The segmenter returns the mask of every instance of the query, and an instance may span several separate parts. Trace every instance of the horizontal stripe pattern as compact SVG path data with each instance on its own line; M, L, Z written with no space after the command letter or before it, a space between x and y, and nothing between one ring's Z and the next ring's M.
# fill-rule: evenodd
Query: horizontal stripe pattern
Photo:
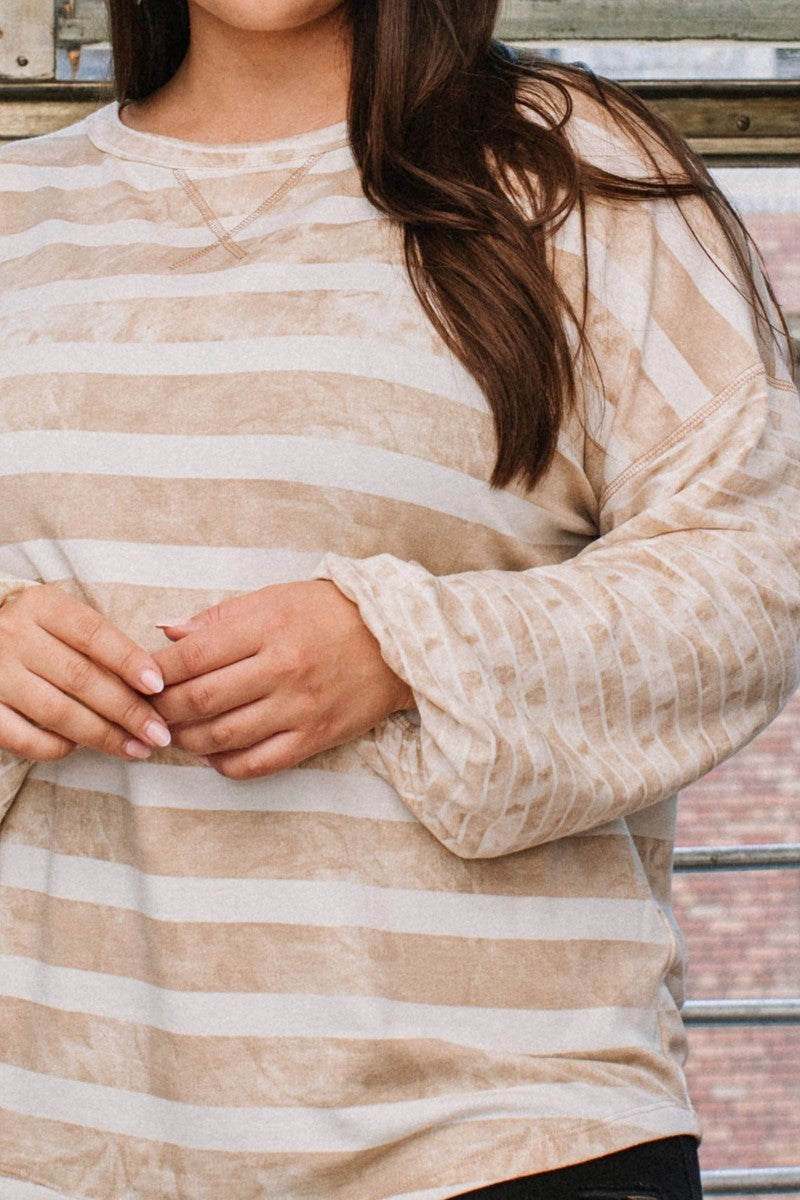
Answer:
M647 1090L563 1083L507 1088L431 1099L330 1109L303 1107L261 1107L184 1105L121 1089L59 1079L56 1087L47 1076L0 1064L0 1089L17 1112L60 1122L73 1122L106 1132L167 1142L187 1148L253 1153L351 1153L417 1136L423 1127L446 1120L455 1124L507 1118L533 1122L546 1115L584 1119L602 1110L610 1121L656 1107Z
M228 436L224 438L46 431L7 433L4 438L5 463L0 463L0 473L19 475L35 473L122 476L135 461L138 477L166 479L266 479L347 490L380 496L451 516L538 544L554 541L584 541L551 527L546 511L505 491L487 495L486 483L429 462L420 462L413 476L409 472L408 455L324 439L274 436L259 438Z
M263 920L265 910L276 924L337 928L349 926L390 932L457 937L469 928L470 937L495 941L533 938L547 941L592 940L648 941L657 944L665 939L663 924L651 902L635 900L596 899L590 909L580 898L481 896L442 893L429 897L426 910L419 910L407 889L378 888L335 882L288 880L208 879L146 875L126 865L64 855L7 841L0 847L0 886L40 891L55 898L117 907L157 917L164 921L245 923Z
M56 1009L134 1029L147 1012L149 1027L189 1039L310 1039L319 1055L326 1040L337 1042L432 1041L493 1054L546 1056L557 1054L576 1056L601 1049L612 1052L636 1048L645 1055L652 1046L657 1023L653 1009L627 1010L598 1006L572 1012L524 1008L461 1007L389 999L292 993L280 994L210 992L199 990L170 990L131 978L42 963L20 956L1 956L6 995L41 1008L43 1002ZM39 1011L40 1027L47 1028L46 1013Z
M668 204L588 205L586 247L573 216L553 240L554 267L577 312L588 266L587 327L602 381L587 381L550 470L532 494L521 482L493 491L494 426L484 395L423 315L406 274L400 235L364 198L342 126L260 147L205 148L137 134L109 106L68 134L4 148L0 154L0 568L4 589L51 581L96 607L149 649L164 645L155 622L186 617L223 598L278 582L327 575L358 603L389 664L413 684L420 720L396 714L366 736L277 776L237 785L172 747L131 765L80 750L58 764L3 761L0 838L0 1170L23 1200L197 1200L272 1195L288 1200L439 1200L494 1181L596 1157L651 1138L697 1132L681 1071L682 949L668 905L676 789L750 737L790 692L796 674L798 430L796 398L778 346L767 346L735 286L725 242L697 206L685 205L693 231ZM317 150L322 155L291 192L238 236L237 258L222 247L175 176L183 169L225 229L233 230ZM575 135L598 161L639 171L637 150L586 101L576 97Z

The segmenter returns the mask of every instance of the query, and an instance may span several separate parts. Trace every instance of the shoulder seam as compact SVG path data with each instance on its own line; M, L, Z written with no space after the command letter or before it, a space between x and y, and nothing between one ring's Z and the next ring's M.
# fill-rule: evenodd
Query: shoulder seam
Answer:
M672 433L634 462L606 486L600 497L599 506L601 510L614 494L661 455L681 442L687 434L692 432L719 408L725 404L741 387L760 376L773 385L791 392L794 388L782 381L772 380L767 374L763 364L756 364L746 370L693 414L678 426Z

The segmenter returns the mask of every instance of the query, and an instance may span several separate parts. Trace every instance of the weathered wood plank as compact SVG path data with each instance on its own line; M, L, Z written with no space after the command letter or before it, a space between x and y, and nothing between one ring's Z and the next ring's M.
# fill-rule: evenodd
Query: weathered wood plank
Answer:
M95 109L98 105L85 102L60 102L35 105L22 101L7 101L0 104L0 140L11 140L36 136L54 131L81 119Z
M54 0L0 0L0 78L15 80L36 80L53 79L55 72L54 43Z
M744 140L763 139L800 141L800 83L744 81L740 84L689 81L681 82L638 82L632 90L660 111L688 138Z
M646 81L631 85L634 91L656 108L682 132L703 155L716 162L725 161L747 163L775 161L800 163L800 81L742 82ZM91 84L62 84L24 85L0 83L0 141L32 136L55 130L81 118L110 98L110 89Z
M499 34L511 40L537 40L541 41L651 39L657 40L698 39L727 39L758 41L800 41L800 3L796 0L504 0Z

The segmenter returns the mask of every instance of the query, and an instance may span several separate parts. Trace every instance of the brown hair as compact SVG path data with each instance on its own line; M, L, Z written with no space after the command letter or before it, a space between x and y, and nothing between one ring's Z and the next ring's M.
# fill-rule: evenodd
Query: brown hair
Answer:
M532 487L552 460L560 427L576 400L579 370L588 368L592 354L585 335L585 311L577 315L554 275L547 253L548 241L570 213L594 195L621 200L700 196L728 237L745 292L762 320L770 322L752 278L746 233L702 163L673 128L628 90L581 69L533 59L519 61L492 38L501 0L345 0L355 39L349 115L350 140L368 199L403 228L407 267L419 300L445 342L479 383L492 409L498 444L492 485L504 486L517 476ZM135 8L129 0L109 0L117 98L140 99L152 93L175 73L189 45L187 0L150 0ZM646 179L609 174L579 158L565 135L574 91L592 96L640 149L653 171ZM567 332L570 323L580 332L581 346L577 358Z

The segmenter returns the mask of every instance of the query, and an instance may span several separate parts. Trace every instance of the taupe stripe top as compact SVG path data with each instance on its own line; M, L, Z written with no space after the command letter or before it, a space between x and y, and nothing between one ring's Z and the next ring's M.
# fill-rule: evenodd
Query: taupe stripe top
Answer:
M148 649L164 644L154 625L272 582L326 575L356 601L392 667L414 687L420 717L393 716L367 737L269 779L233 784L174 748L132 765L81 750L60 764L1 763L0 1186L4 1200L439 1200L485 1183L570 1164L658 1137L697 1131L682 1076L682 946L668 907L675 792L753 736L788 698L797 680L799 420L790 371L729 278L723 241L695 205L686 208L705 250L670 203L593 205L589 213L590 334L606 392L588 386L550 472L535 490L489 488L495 441L485 399L424 318L405 275L398 232L365 201L342 126L258 146L205 147L133 132L110 106L62 133L4 148L0 156L0 566L6 590L52 580L99 609ZM571 127L588 154L624 169L632 153L584 102ZM552 250L563 283L577 296L584 248L573 219Z

